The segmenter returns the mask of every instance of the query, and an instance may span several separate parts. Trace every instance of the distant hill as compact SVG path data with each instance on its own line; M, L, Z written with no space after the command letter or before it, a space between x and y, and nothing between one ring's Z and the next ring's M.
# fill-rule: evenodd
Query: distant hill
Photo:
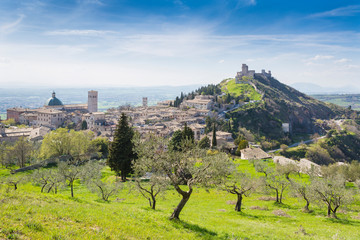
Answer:
M269 140L273 139L278 140L285 137L282 127L282 123L289 123L293 134L310 134L323 131L316 123L316 119L330 119L351 114L350 110L330 103L326 103L315 99L291 87L286 85L271 77L266 77L256 73L254 78L250 80L250 84L256 88L258 92L262 94L262 99L261 101L246 105L227 114L227 118L231 119L232 125L232 130L235 134L239 127L244 127L260 137L262 136ZM231 92L231 88L227 88L231 94L236 94L236 92Z
M349 94L360 93L360 89L354 86L344 86L339 88L329 87L323 87L319 85L311 83L303 82L299 82L295 83L289 85L298 90L307 94L313 95L314 94Z

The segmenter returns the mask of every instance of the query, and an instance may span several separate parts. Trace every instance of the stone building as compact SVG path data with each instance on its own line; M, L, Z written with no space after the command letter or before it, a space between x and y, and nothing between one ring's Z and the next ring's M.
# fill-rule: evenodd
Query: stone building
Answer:
M36 125L39 126L44 126L52 128L57 128L61 126L64 123L65 119L65 114L64 112L57 109L49 109L46 108L42 109L38 109L37 112L37 116Z
M184 100L181 104L181 108L191 108L207 110L211 110L213 106L214 102L214 97L209 95L197 95L199 96L195 96L195 98L191 100Z
M33 109L23 108L18 108L14 107L16 108L11 108L7 109L7 120L12 119L17 123L20 123L20 116L25 113L33 113L37 110Z
M88 112L93 113L97 113L98 105L98 91L88 91L88 104L70 104L64 105L60 99L56 97L56 94L53 90L51 98L47 100L42 108L35 109L13 108L7 109L7 119L14 119L15 122L27 125L42 126L46 126L52 128L57 128L61 126L66 122L74 122L76 125L81 119L81 115ZM95 121L99 119L95 119Z
M148 107L148 98L147 97L143 97L142 100L142 106L144 107Z
M243 77L247 77L254 78L255 75L257 74L267 78L270 78L271 76L271 71L266 72L265 70L262 70L261 73L255 73L255 70L248 70L248 66L246 64L242 64L242 70L241 72L237 72L237 76L236 74L235 79L236 83L247 83L248 81L243 79Z
M101 112L94 112L90 113L84 114L82 120L85 121L86 121L88 129L92 130L96 130L97 126L103 126L105 123L105 113Z
M89 91L88 92L88 112L90 113L94 112L98 112L98 92L93 90Z

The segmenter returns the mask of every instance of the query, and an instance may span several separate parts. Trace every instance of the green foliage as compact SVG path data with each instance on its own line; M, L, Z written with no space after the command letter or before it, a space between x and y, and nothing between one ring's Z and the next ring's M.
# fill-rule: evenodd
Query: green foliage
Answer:
M173 150L174 151L180 151L182 150L181 146L184 141L188 140L192 142L194 142L194 133L191 128L188 127L186 123L185 122L184 128L182 131L180 130L175 131L169 143L169 149Z
M195 144L190 140L188 139L182 142L181 151L168 151L167 149L168 141L156 136L149 136L143 143L139 139L136 144L136 147L139 158L135 164L137 170L143 173L149 171L157 176L167 177L177 192L181 195L182 199L171 216L171 219L179 219L180 213L186 204L193 192L193 188L198 185L209 186L220 183L229 173L229 166L231 163L226 154L222 153L208 155L205 150L196 148ZM181 185L186 183L186 187Z
M88 162L83 166L81 178L85 183L91 192L95 193L104 201L108 202L110 197L112 196L116 196L122 188L124 186L120 184L120 183L116 181L116 178L104 180L102 180L101 170L104 166L95 161L91 161L93 162Z
M218 119L214 117L210 117L208 115L205 119L205 132L206 134L211 132L213 130L213 126L214 124L216 125L218 130L221 131L230 132L232 127L231 128L231 123L230 121L226 121L222 119Z
M309 147L306 153L305 157L311 161L318 164L323 165L327 165L334 162L334 161L326 150L317 145L311 147Z
M15 126L16 124L15 120L11 118L10 119L4 120L1 121L2 124L9 126Z
M299 160L306 157L305 156L307 151L307 146L304 144L301 145L297 147L291 148L286 149L286 151L281 151L281 155L285 156L285 157L294 159Z
M216 95L221 93L221 90L218 85L215 85L211 84L207 86L203 86L192 92L187 94L181 93L180 97L177 96L175 100L174 101L174 107L179 107L181 103L182 103L184 99L194 99L195 95L209 95L216 96Z
M241 139L238 145L238 147L236 151L236 155L240 156L238 155L240 155L240 151L248 147L249 145L247 140L243 139L242 141Z
M136 159L136 153L135 155L134 145L132 141L134 136L134 131L128 122L127 117L123 112L120 118L116 128L113 142L111 142L109 149L108 164L113 171L115 171L118 176L121 176L122 181L125 181L128 174L131 173L132 169L131 167L132 161Z
M224 189L228 192L232 194L237 195L237 201L235 205L235 211L241 212L242 206L242 201L244 196L247 197L249 196L251 192L256 190L258 184L257 183L256 179L246 172L242 172L235 170L232 175L228 178L224 185Z
M210 84L207 86L203 86L197 89L195 92L202 95L210 95L214 96L220 94L221 92L221 90L218 85Z
M194 141L194 133L191 128L188 127L186 123L185 122L184 128L182 132L182 138L183 140L187 140Z
M210 139L206 136L204 136L198 143L198 147L202 149L209 149L211 145L210 144Z
M92 140L94 137L94 133L90 131L81 131L69 130L65 128L58 128L58 129L47 134L44 138L41 146L40 153L42 158L45 159L52 157L56 157L64 155L68 155L77 160L82 160L87 159L93 154L98 154L98 148L92 144Z
M318 178L314 178L311 186L314 192L316 193L318 201L324 203L327 207L327 216L337 218L336 214L339 207L348 204L352 201L352 197L350 192L345 188L345 180L343 176L337 174L330 177Z
M108 139L107 138L99 137L97 138L92 140L92 144L98 149L101 154L102 158L107 158L107 157L109 153L109 145L110 143Z
M34 153L35 147L34 149L34 144L28 140L24 137L20 137L13 145L5 143L1 143L0 150L2 150L0 154L0 159L3 166L7 167L11 167L11 165L16 165L20 168L25 167L26 164L29 163L31 158Z
M212 141L212 145L211 143L212 147L212 148L216 148L217 144L216 133L216 129L215 122L213 126Z
M181 130L178 130L174 132L170 142L169 143L169 148L175 151L179 151L180 149L181 144L183 135Z
M74 185L75 181L81 178L84 174L83 168L82 166L74 165L68 162L59 162L58 165L58 170L59 174L63 177L64 181L66 181L70 187L71 189L71 197L74 197Z

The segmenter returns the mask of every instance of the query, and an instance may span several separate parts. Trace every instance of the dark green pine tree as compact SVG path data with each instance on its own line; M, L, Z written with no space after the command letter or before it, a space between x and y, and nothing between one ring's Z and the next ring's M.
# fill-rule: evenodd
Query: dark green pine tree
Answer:
M118 123L116 129L113 142L110 143L109 149L108 164L112 171L115 171L118 176L121 176L121 181L126 181L126 177L132 170L131 165L132 167L132 161L136 159L136 154L134 150L134 145L132 141L134 135L134 131L128 122L127 117L123 112L120 118Z
M194 139L194 133L191 128L187 126L187 123L185 123L184 128L182 132L182 139L184 140L188 139L186 140L191 140L193 143Z
M181 145L182 137L183 135L181 130L178 130L174 132L171 139L169 144L169 148L174 151L180 151L181 149Z
M81 126L81 130L86 130L88 128L87 123L85 120L83 120Z
M214 122L213 128L212 143L212 148L216 148L217 144L216 135L216 129L215 124Z

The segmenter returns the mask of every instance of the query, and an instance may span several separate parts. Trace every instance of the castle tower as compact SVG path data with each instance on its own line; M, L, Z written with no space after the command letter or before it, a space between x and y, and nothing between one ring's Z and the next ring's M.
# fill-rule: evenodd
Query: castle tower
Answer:
M148 107L148 98L147 97L143 97L142 102L143 107Z
M98 110L98 92L96 91L90 90L92 91L88 91L88 110L90 113L95 112L99 111Z
M242 73L245 77L247 75L248 71L248 66L246 64L242 64Z

